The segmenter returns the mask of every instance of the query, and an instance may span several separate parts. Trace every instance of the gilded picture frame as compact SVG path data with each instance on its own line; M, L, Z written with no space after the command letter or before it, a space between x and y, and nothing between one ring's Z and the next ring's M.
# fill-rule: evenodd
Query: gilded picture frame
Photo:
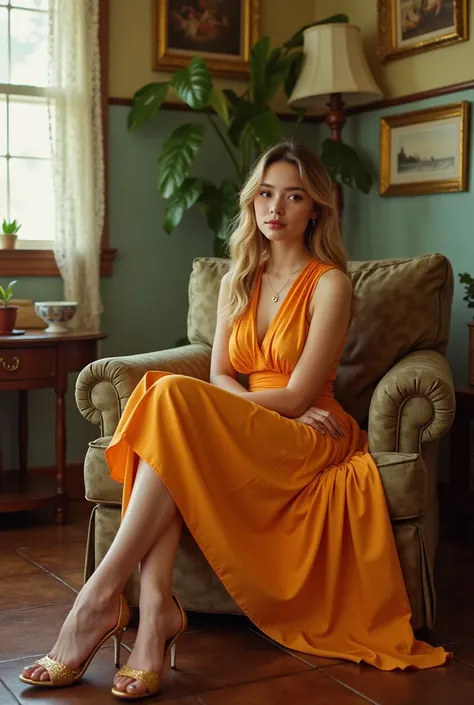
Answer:
M469 102L462 102L381 118L380 129L380 196L393 196L429 194L448 192L465 191L468 187L468 124Z
M153 68L157 71L174 71L184 67L193 56L199 55L204 59L212 75L246 80L249 76L249 61L251 47L260 39L261 11L261 0L155 0L154 47L154 59Z
M467 0L378 0L378 50L379 58L384 62L448 45L468 39Z

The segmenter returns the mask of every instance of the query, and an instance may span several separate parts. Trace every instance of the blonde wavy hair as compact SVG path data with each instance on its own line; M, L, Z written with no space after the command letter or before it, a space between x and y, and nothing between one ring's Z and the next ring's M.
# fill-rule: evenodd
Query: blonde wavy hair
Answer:
M261 156L240 192L240 212L236 219L235 228L229 240L229 247L231 262L229 285L229 298L225 313L229 323L233 323L247 308L261 265L270 257L270 243L258 229L254 209L254 200L258 193L266 171L274 163L284 161L294 165L298 170L304 188L319 208L318 218L314 226L310 219L305 232L305 244L310 254L325 263L334 264L347 274L347 259L342 242L335 190L334 185L321 161L306 146L290 141L282 141L269 149Z

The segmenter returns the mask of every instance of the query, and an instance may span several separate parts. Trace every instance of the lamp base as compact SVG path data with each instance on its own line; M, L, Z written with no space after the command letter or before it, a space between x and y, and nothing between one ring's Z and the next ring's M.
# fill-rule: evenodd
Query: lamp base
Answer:
M329 103L327 104L329 111L326 117L326 121L331 131L331 137L333 141L340 142L341 138L342 129L346 121L345 103L343 101L340 93L331 93ZM340 216L342 216L343 206L343 193L341 184L336 182L336 195L338 212Z

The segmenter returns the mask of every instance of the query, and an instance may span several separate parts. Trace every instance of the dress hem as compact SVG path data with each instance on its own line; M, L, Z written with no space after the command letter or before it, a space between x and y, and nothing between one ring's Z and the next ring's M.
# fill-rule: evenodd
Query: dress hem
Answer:
M316 650L309 652L301 651L278 640L269 632L268 628L259 623L259 620L255 619L251 612L244 603L230 588L220 569L201 542L198 536L198 531L186 521L167 481L166 476L161 467L157 467L157 462L136 450L139 444L131 442L125 431L120 431L106 450L107 457L107 451L115 449L122 441L132 450L135 455L142 459L157 473L167 489L181 514L184 522L209 565L219 579L226 590L243 612L260 631L268 638L283 648L303 654L319 656L324 658L341 659L358 664L364 663L383 671L425 670L446 664L453 656L452 652L444 652L444 658L438 662L426 667L421 667L411 664L395 665L389 668L384 668L361 657L351 657L350 655L333 652L326 652L322 650ZM111 478L123 484L125 480L115 475L109 464ZM122 519L126 509L126 507L122 512Z

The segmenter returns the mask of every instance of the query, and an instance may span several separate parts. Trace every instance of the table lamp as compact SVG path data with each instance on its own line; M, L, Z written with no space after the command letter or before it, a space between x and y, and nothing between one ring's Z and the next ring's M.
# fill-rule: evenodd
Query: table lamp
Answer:
M362 47L360 27L346 23L332 23L312 26L304 30L304 55L303 64L296 84L289 101L295 107L306 108L328 106L329 110L325 120L330 127L332 139L341 142L341 132L346 119L345 107L359 105L370 102L383 96L370 71ZM338 183L338 198L342 210L342 189Z

